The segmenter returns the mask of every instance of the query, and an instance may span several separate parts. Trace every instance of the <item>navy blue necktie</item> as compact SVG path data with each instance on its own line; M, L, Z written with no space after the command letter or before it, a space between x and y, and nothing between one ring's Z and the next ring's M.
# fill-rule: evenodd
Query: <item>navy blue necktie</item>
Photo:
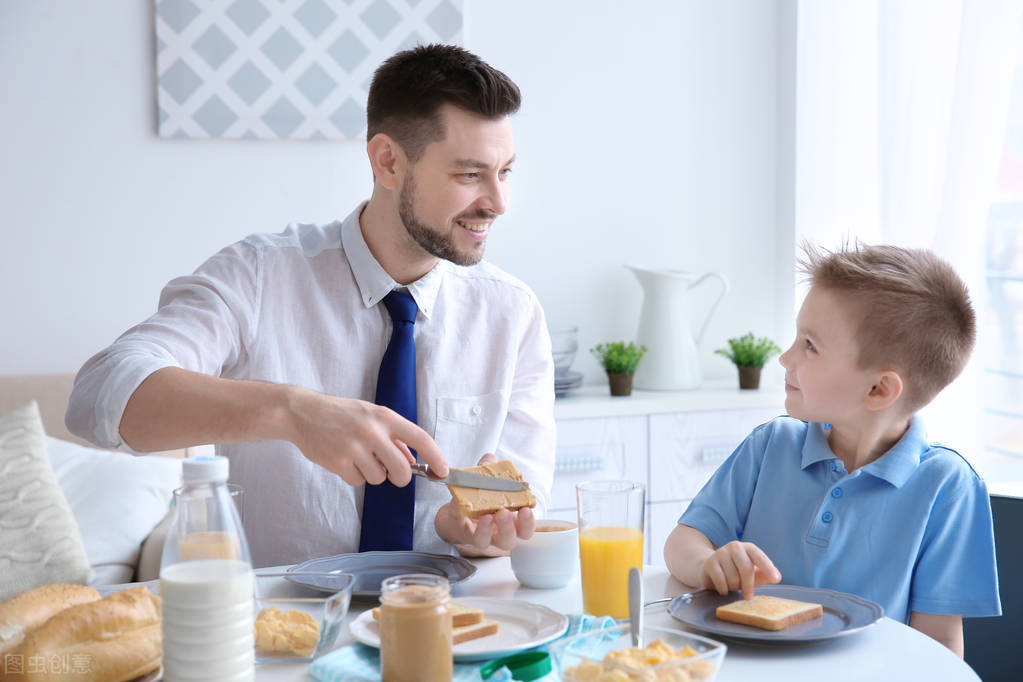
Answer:
M392 290L383 300L393 322L392 334L380 365L375 400L376 404L388 407L412 422L417 423L415 347L413 333L418 306L410 294ZM413 528L415 493L415 476L407 486L400 488L387 481L379 485L365 484L365 490L359 551L390 550L411 550L413 546Z

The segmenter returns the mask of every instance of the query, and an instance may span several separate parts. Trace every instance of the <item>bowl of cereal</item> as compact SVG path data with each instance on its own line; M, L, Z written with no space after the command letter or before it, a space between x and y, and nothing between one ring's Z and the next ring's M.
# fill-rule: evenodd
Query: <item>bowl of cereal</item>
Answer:
M298 573L259 573L255 575L254 598L254 626L255 660L260 663L283 662L309 662L334 648L342 631L341 624L349 609L355 578L352 574L302 572ZM292 581L300 577L302 584Z
M711 639L676 629L651 626L645 627L643 633L643 647L631 647L630 626L626 624L564 639L551 647L552 653L558 673L565 682L582 682L607 679L645 682L690 680L694 682L714 682L727 650L726 645Z

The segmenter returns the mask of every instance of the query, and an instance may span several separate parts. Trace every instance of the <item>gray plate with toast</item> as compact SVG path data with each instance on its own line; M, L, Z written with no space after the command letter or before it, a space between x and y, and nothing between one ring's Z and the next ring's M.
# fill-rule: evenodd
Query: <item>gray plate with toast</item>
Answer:
M353 598L378 598L383 580L394 575L413 573L425 573L446 577L451 585L464 580L476 573L476 566L460 556L434 554L411 551L372 551L370 552L343 554L313 559L289 568L289 581L324 591L333 592L329 587L318 585L315 577L302 577L301 572L349 573L356 577L353 593Z
M854 633L877 623L884 615L882 607L876 603L851 594L826 589L784 585L764 585L756 589L757 594L822 604L823 616L779 631L770 631L751 626L719 620L716 615L716 608L741 599L741 595L734 593L722 596L713 591L703 591L675 598L668 606L669 614L684 624L711 634L737 641L758 644L784 643L789 644L809 644L832 639Z

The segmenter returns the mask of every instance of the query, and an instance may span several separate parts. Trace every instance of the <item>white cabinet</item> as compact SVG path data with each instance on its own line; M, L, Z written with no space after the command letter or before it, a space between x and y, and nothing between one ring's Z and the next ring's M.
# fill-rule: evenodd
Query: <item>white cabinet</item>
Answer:
M738 409L650 415L650 500L654 502L689 499L695 496L717 468L755 427L779 415L779 411L769 408Z
M557 401L555 411L558 431L557 452L550 518L576 520L575 484L585 480L614 479L644 482L647 490L646 527L646 562L663 567L663 545L684 509L720 464L756 426L784 413L784 394L777 391L739 391L733 388L714 387L684 392L638 391L628 398L608 398L606 387L588 387Z
M647 418L642 416L630 416L558 421L557 450L551 507L551 512L576 509L576 483L589 480L632 480L647 484Z

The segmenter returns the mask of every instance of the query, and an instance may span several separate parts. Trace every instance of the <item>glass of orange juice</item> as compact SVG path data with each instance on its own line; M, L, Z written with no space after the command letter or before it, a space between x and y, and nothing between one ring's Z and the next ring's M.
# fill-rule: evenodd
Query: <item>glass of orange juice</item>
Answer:
M638 567L642 571L643 555L645 489L642 483L623 481L590 481L577 484L577 502L584 611L595 616L628 617L628 574L631 567Z

